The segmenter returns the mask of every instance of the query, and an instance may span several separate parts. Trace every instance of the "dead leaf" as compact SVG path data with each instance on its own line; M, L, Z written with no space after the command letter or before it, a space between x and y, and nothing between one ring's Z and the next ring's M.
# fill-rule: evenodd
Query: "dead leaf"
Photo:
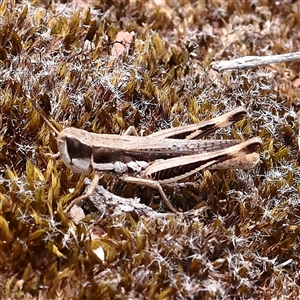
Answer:
M115 57L117 57L121 55L127 50L129 49L133 41L134 34L132 31L131 33L122 31L117 34L116 39L112 48L111 55Z
M81 220L85 218L85 214L82 208L76 205L74 205L71 209L69 213L70 217L76 225L77 224L81 221Z
M300 78L295 78L297 79L294 79L292 83L294 87L299 88L300 86Z

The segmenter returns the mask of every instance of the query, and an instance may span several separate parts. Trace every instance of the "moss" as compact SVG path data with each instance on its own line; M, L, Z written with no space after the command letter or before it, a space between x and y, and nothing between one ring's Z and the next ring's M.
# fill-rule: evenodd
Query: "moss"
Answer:
M266 55L297 51L299 47L298 36L299 28L297 3L257 1L255 5L248 2L226 1L167 1L161 6L152 1L90 1L91 7L78 8L47 1L5 1L0 4L0 244L0 299L48 298L83 299L214 299L247 298L268 299L274 296L293 299L299 295L299 207L298 106L299 90L293 83L299 72L299 63L286 63L247 70L234 71L218 74L211 69L209 62L249 55ZM250 118L214 134L210 138L247 138L259 135L262 139L261 164L253 170L245 171L225 170L204 172L189 179L195 183L193 187L184 187L174 193L171 189L167 191L173 204L183 211L198 207L198 216L166 215L160 219L151 219L129 213L117 216L94 212L76 225L62 212L66 204L84 189L84 177L67 169L60 160L46 154L57 152L55 136L32 106L29 97L37 103L57 129L72 126L95 132L120 134L131 125L145 134L165 128L206 120L239 105L246 105ZM142 202L160 211L166 210L156 192L148 188L126 185L109 176L104 176L100 183L122 197L140 196ZM119 31L135 32L134 43L129 52L117 58L111 55L111 48Z

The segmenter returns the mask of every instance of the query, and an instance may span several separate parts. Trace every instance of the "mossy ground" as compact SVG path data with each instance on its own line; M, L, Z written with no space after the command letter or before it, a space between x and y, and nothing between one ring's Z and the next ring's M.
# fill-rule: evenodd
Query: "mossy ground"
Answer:
M298 133L299 128L297 111L299 92L297 84L300 62L286 63L252 69L218 73L212 70L210 64L213 60L225 60L250 55L267 55L294 52L299 50L300 12L299 1L233 1L167 1L90 1L92 9L78 8L49 1L4 1L0 5L0 285L0 299L260 299L296 299L299 294L300 173L299 168ZM248 171L229 170L205 172L200 176L188 179L196 182L196 187L184 189L175 195L168 191L173 205L182 210L204 207L197 217L169 215L159 219L148 219L137 215L101 216L95 212L76 226L62 211L69 200L83 192L85 179L46 154L58 152L55 137L30 103L29 96L39 105L57 128L72 126L94 132L120 134L131 125L145 134L165 128L192 123L211 118L240 105L247 106L250 118L208 137L238 138L244 139L254 136L262 137L261 162L255 169ZM140 196L141 201L160 211L167 211L156 192L144 187L127 186L106 176L101 183L120 195L126 197ZM134 42L127 53L120 57L111 56L112 43L120 31L134 32Z

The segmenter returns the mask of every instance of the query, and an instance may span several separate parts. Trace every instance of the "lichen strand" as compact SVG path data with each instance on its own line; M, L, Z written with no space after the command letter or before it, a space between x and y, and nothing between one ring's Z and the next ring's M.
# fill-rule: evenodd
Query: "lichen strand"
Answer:
M0 266L0 299L7 299L245 299L269 299L275 295L285 299L297 299L299 292L300 175L298 149L298 121L299 91L296 82L299 72L299 62L288 63L217 74L210 67L211 61L251 55L267 55L299 51L299 4L286 1L131 1L88 1L90 8L78 1L73 1L82 7L48 1L20 1L2 0L0 6ZM180 210L198 209L196 215L164 215L160 218L147 218L137 214L100 214L95 210L76 226L63 211L69 201L84 191L84 177L67 169L59 159L51 158L47 153L57 153L55 136L29 101L29 97L38 104L57 129L72 126L94 132L120 134L131 125L145 135L164 128L192 123L211 118L239 105L247 106L250 118L218 132L210 137L244 139L254 136L262 137L261 164L253 170L245 171L227 170L207 171L187 179L195 184L177 189L165 188L172 204ZM158 193L149 188L127 185L106 174L100 182L111 191L123 197L140 196L141 202L160 212L167 211ZM119 57L111 54L113 44L119 31L134 32L134 40Z

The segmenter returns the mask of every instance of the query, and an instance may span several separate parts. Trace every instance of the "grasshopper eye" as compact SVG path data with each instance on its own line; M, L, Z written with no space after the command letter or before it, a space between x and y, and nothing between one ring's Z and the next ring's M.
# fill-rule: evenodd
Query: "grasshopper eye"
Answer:
M66 137L67 148L70 159L77 158L83 158L81 159L89 158L90 160L92 153L92 148L89 146L80 142L80 141L75 138Z

